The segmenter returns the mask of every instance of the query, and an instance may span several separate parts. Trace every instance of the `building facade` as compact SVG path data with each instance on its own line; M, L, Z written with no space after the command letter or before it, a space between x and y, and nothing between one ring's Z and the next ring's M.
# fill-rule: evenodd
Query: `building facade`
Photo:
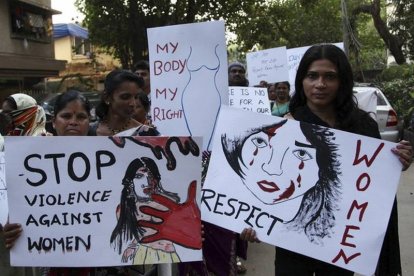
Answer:
M58 76L60 70L65 70L65 61L56 60L54 51L52 15L60 12L51 9L51 0L2 0L0 3L0 33L1 37L0 44L0 101L12 93L23 92L29 94L41 93L43 80L45 77Z

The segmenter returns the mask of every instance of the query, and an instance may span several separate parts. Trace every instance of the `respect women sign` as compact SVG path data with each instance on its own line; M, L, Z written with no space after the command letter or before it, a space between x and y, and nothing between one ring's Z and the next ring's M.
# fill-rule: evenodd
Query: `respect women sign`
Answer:
M15 266L58 266L69 267L73 266L86 267L180 262L201 260L201 229L199 205L199 195L201 168L201 139L184 137L6 137L6 165L9 202L10 222L21 224L24 230L11 251L11 264Z
M206 221L240 233L244 228L251 227L257 231L259 240L366 275L372 275L375 270L396 193L402 166L397 157L390 151L396 144L385 141L287 119L250 112L228 107L223 107L218 121L208 173L202 191L202 219Z

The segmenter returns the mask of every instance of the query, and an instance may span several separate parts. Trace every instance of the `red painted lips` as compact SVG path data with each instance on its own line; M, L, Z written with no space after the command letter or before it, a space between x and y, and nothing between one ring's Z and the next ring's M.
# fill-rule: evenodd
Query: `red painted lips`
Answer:
M257 182L258 186L264 191L269 193L279 191L280 189L274 182L270 182L265 180L260 180L262 181Z

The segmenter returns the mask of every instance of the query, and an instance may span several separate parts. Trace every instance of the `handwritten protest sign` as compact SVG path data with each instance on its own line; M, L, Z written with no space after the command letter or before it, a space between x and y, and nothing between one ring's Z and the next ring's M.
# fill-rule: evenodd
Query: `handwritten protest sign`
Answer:
M149 53L151 81L151 109L153 122L161 133L171 135L180 135L203 136L205 149L209 149L212 135L221 104L228 104L228 83L227 58L224 21L211 22L178 25L148 29Z
M266 88L244 87L237 87L233 86L229 88L229 106L230 106L265 114L271 114L270 105Z
M5 163L4 152L0 152L0 225L4 225L7 221L8 212L7 197L7 189L5 175Z
M287 49L287 57L289 76L289 82L291 86L291 95L295 90L295 83L296 73L300 62L304 54L311 46L303 46L305 47L300 47ZM343 51L344 47L343 42L339 42L341 43L332 43L336 46L342 49Z
M287 57L286 47L280 47L276 48L269 49L248 53L246 54L248 77L250 86L254 86L259 84L263 80L272 83L283 81L287 81L289 78L288 72Z
M186 137L57 137L50 138L38 137L14 137L6 138L7 172L9 199L10 221L22 224L23 230L22 235L11 251L11 264L15 266L75 266L84 267L126 265L148 263L165 263L201 260L201 231L200 212L198 208L201 160L201 139Z
M366 275L372 275L375 270L398 185L402 166L398 159L391 151L395 144L385 141L272 116L267 116L228 107L222 107L214 139L214 147L207 176L202 191L202 219L206 221L240 233L244 228L251 227L257 231L259 240L302 254Z

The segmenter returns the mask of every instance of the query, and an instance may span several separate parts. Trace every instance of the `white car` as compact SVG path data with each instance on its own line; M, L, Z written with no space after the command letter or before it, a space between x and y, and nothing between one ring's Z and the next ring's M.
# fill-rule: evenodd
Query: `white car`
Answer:
M397 114L385 96L379 88L371 86L354 86L354 94L358 101L358 107L368 112L373 115L377 122L382 139L393 142L398 142L400 137L399 122Z

